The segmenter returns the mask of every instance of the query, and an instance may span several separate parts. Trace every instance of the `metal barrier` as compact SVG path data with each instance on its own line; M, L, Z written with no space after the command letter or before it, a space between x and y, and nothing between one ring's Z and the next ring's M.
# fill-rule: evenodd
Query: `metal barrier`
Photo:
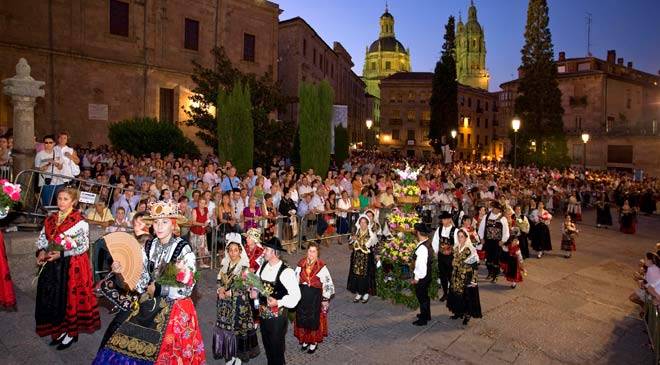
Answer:
M653 302L653 298L646 298L645 303L645 322L650 343L654 352L655 356L655 364L660 364L660 314L657 306Z

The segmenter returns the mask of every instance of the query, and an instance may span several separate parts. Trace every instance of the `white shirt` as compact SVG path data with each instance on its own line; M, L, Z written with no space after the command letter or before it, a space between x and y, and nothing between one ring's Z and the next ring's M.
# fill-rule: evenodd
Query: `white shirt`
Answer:
M345 199L340 199L337 203L337 207L338 209L347 210L351 210L352 206L351 200L349 199L343 200ZM344 218L348 217L347 216L347 212L339 212L338 211L337 216Z
M55 155L55 160L62 163L62 169L55 167L54 172L55 174L73 177L77 176L77 174L74 174L74 166L75 164L79 174L79 169L73 160L65 156L65 152L66 153L74 154L74 149L68 146L62 147L58 145L53 148ZM62 184L70 180L64 178L54 177L51 184L57 185Z
M451 225L447 227L442 226L437 229L434 234L432 240L432 247L436 255L439 251L440 237L449 238L451 230L455 226ZM458 240L457 234L459 229L455 229L454 234L453 240L454 244L459 241Z
M286 268L282 272L279 279L288 292L289 293L278 300L278 308L285 307L291 309L296 306L301 298L301 294L297 278L294 270L290 268ZM280 260L277 264L273 265L267 262L264 263L265 266L261 272L261 266L258 271L257 271L262 279L269 282L275 282L279 270L283 262Z
M420 242L415 252L416 258L414 269L414 280L420 280L425 278L427 274L428 249Z
M54 151L48 152L42 150L36 154L35 159L35 167L39 170L48 163L48 161L54 159ZM47 170L42 172L46 174L54 173L56 168L52 164ZM45 183L44 176L40 174L39 179L38 186L43 186ZM50 177L50 175L46 175L45 177Z

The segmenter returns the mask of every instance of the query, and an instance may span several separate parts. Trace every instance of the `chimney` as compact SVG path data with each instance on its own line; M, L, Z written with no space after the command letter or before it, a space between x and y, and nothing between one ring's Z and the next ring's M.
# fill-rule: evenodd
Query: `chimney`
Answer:
M632 69L633 67L633 62L631 61L630 60L627 64L628 69Z
M615 64L616 58L616 51L614 50L608 50L607 53L607 63L612 64L612 65Z
M563 51L559 52L558 61L565 61L566 57L565 59L565 53L566 52Z
M619 66L623 66L624 64L624 60L623 58L619 58L617 59L617 63Z

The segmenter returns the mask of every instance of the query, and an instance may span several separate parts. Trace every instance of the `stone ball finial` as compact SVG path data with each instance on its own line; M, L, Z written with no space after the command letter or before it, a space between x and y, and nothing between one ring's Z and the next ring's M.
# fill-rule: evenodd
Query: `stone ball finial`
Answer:
M19 61L16 66L16 75L21 78L30 78L31 68L25 58L20 58Z

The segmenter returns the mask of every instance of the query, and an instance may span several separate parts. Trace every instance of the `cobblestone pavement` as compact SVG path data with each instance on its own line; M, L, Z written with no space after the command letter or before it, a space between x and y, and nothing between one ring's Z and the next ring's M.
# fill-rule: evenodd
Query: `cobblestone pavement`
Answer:
M613 229L595 229L593 212L586 212L577 245L578 250L572 259L564 259L558 249L560 241L559 219L555 219L551 228L554 251L541 259L531 258L526 263L530 275L514 291L502 280L497 284L481 282L480 291L484 318L472 320L467 327L449 319L449 313L442 303L434 302L432 306L433 321L423 328L412 326L415 312L373 297L368 304L353 304L345 286L348 270L348 250L346 245L331 244L329 248L322 249L322 256L328 264L337 288L336 296L331 303L329 318L330 335L313 356L300 352L291 326L287 335L287 359L290 364L383 364L647 364L653 363L653 354L649 348L644 323L637 318L636 307L626 299L634 287L631 274L644 252L650 250L660 237L660 219L656 217L641 217L638 235L624 235ZM32 284L34 258L31 245L36 234L10 233L11 246L10 263L17 290L19 311L15 313L0 312L0 364L89 364L95 355L103 331L90 335L81 335L79 342L67 351L58 352L47 346L47 340L36 337L33 318L35 289ZM210 351L215 302L213 297L215 273L206 270L201 283L203 296L197 306L207 350ZM110 319L106 309L101 309L104 331ZM249 363L266 364L263 354ZM301 254L286 257L288 262L295 263ZM209 363L223 363L214 360L207 351Z

